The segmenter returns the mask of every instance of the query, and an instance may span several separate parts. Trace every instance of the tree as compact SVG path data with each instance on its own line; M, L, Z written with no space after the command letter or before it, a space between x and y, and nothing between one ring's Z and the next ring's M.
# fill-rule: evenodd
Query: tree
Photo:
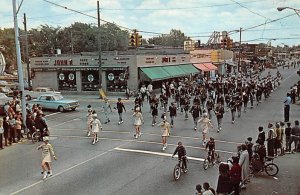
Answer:
M4 30L0 29L0 44L4 49L1 50L6 60L7 69L5 70L8 70L16 68L16 55L15 44L14 29L12 28L5 28L3 29Z
M181 47L184 45L184 41L188 39L189 38L185 36L184 33L179 30L173 29L171 29L170 33L167 35L161 35L157 37L149 38L148 40L149 44L153 44L157 45L168 46Z

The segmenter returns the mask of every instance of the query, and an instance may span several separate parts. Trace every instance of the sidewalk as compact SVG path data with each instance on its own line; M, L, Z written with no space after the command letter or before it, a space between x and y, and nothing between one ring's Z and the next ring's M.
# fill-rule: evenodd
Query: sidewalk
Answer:
M300 159L300 153L295 154L288 154L275 158L274 162L279 168L279 174L274 177L269 176L264 172L255 176L247 186L247 189L243 190L243 194L268 195L300 195L300 184L299 179L300 171L299 167Z

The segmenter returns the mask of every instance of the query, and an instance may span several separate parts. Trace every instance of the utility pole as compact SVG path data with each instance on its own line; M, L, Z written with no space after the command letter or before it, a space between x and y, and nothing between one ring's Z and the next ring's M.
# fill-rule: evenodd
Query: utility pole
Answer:
M238 72L240 71L241 63L241 55L242 51L241 53L242 45L241 46L242 33L242 28L240 28L240 33L239 48L239 55L238 68L237 66Z
M102 89L102 66L101 51L101 37L100 22L100 9L99 0L97 2L97 8L98 24L98 48L99 64L99 88Z
M28 43L28 39L27 26L27 22L26 15L24 12L24 21L23 21L25 33L25 59L27 66L28 87L31 88L30 75L30 71L29 58Z
M15 37L16 52L17 58L18 76L19 86L19 90L21 93L21 103L23 119L23 124L26 124L26 105L24 93L24 82L22 65L21 56L20 46L19 37L19 32L17 16L16 1L17 0L12 0L13 8L14 25Z

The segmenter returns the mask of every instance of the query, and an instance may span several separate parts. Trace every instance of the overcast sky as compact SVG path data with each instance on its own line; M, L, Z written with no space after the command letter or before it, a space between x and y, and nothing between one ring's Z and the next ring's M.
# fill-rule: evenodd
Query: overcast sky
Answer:
M200 39L204 44L213 31L232 31L240 28L247 29L257 25L263 24L259 27L247 30L242 32L242 41L252 41L248 43L267 43L269 39L277 39L272 41L272 45L296 45L300 44L300 16L294 15L275 22L270 21L287 16L295 13L292 9L287 9L280 12L275 8L285 6L300 9L300 0L100 0L101 18L106 20L128 28L159 33L169 33L170 29L179 29L196 41ZM42 24L47 24L51 26L67 26L75 22L91 23L96 24L97 20L93 18L78 14L46 2L42 0L24 0L18 15L19 27L23 29L23 13L26 13L28 20L28 28L35 28ZM97 0L48 0L61 5L96 17ZM13 27L12 4L12 0L0 0L0 28ZM234 41L239 41L239 33L231 34ZM143 33L142 35L146 38L156 36L155 34ZM23 0L16 0L19 3Z

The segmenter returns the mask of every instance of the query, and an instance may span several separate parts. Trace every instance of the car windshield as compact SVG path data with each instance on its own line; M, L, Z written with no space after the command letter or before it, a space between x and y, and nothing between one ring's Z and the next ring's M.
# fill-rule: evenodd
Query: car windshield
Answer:
M56 95L54 96L53 96L55 100L62 100L63 98L63 96L61 95Z

